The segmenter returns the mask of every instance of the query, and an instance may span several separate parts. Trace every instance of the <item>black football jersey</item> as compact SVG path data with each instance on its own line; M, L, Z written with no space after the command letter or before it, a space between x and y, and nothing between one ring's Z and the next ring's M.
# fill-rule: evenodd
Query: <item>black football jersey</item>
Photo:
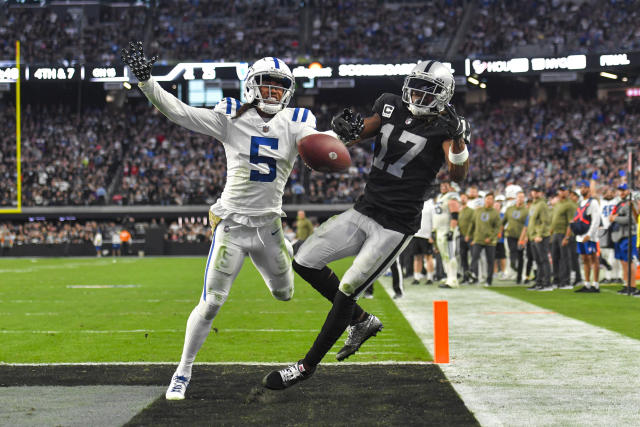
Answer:
M354 207L358 211L372 218L384 227L406 234L415 234L419 229L425 196L438 172L445 162L442 143L449 138L446 129L433 118L417 118L410 113L406 105L398 95L386 93L378 98L372 110L382 118L381 128L375 142L373 162L363 195L357 200Z

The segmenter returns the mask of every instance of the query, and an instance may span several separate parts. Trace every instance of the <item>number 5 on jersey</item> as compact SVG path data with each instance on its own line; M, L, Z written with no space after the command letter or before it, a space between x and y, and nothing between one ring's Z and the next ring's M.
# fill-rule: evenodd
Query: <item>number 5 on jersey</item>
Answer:
M278 138L251 136L250 157L250 164L267 164L269 171L268 173L262 173L258 170L252 169L250 172L250 181L273 182L276 177L276 159L267 156L259 155L259 149L261 144L269 147L272 149L278 149Z

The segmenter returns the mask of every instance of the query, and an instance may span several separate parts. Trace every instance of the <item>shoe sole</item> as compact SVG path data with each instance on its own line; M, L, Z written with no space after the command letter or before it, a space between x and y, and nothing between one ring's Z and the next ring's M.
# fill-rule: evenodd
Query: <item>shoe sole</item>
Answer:
M349 353L344 355L344 356L339 358L339 357L337 353L336 358L339 362L340 361L344 360L357 352L362 345L370 338L377 335L377 333L381 331L384 327L381 323L381 325L362 341L359 346Z
M174 395L166 394L165 396L166 400L170 400L174 401L179 400L184 400L185 398L185 396L181 395Z

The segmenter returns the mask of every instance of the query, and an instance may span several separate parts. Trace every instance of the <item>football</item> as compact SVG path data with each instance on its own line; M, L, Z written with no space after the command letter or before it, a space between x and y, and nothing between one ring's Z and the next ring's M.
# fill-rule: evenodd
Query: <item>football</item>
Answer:
M322 172L339 172L348 168L351 164L351 160L349 152L344 144L336 138L325 134L314 134L303 138L299 142L298 147L298 151L301 157L307 166L314 170Z

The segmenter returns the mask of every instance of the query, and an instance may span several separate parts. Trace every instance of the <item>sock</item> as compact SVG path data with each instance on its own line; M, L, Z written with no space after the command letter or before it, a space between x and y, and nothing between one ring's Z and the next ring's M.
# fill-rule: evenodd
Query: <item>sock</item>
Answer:
M597 281L593 281L595 282L592 282L592 287L596 289L599 289L599 283Z
M416 272L412 274L414 275L413 276L414 280L418 280L418 281L422 279L424 276L420 273Z
M188 319L182 356L176 372L177 375L191 378L192 367L197 353L206 339L211 329L213 318L208 320L201 316L197 305L191 313Z
M323 358L346 329L352 316L353 309L356 304L354 299L340 291L336 295L331 309L326 318L321 330L311 348L303 360L306 366L312 368L318 365Z
M306 281L323 296L333 303L336 295L339 289L340 280L336 274L329 268L325 266L325 267L319 270L303 266L297 263L294 258L292 265L295 272ZM353 325L366 318L368 314L358 305L356 304L353 310L353 316L349 325Z

